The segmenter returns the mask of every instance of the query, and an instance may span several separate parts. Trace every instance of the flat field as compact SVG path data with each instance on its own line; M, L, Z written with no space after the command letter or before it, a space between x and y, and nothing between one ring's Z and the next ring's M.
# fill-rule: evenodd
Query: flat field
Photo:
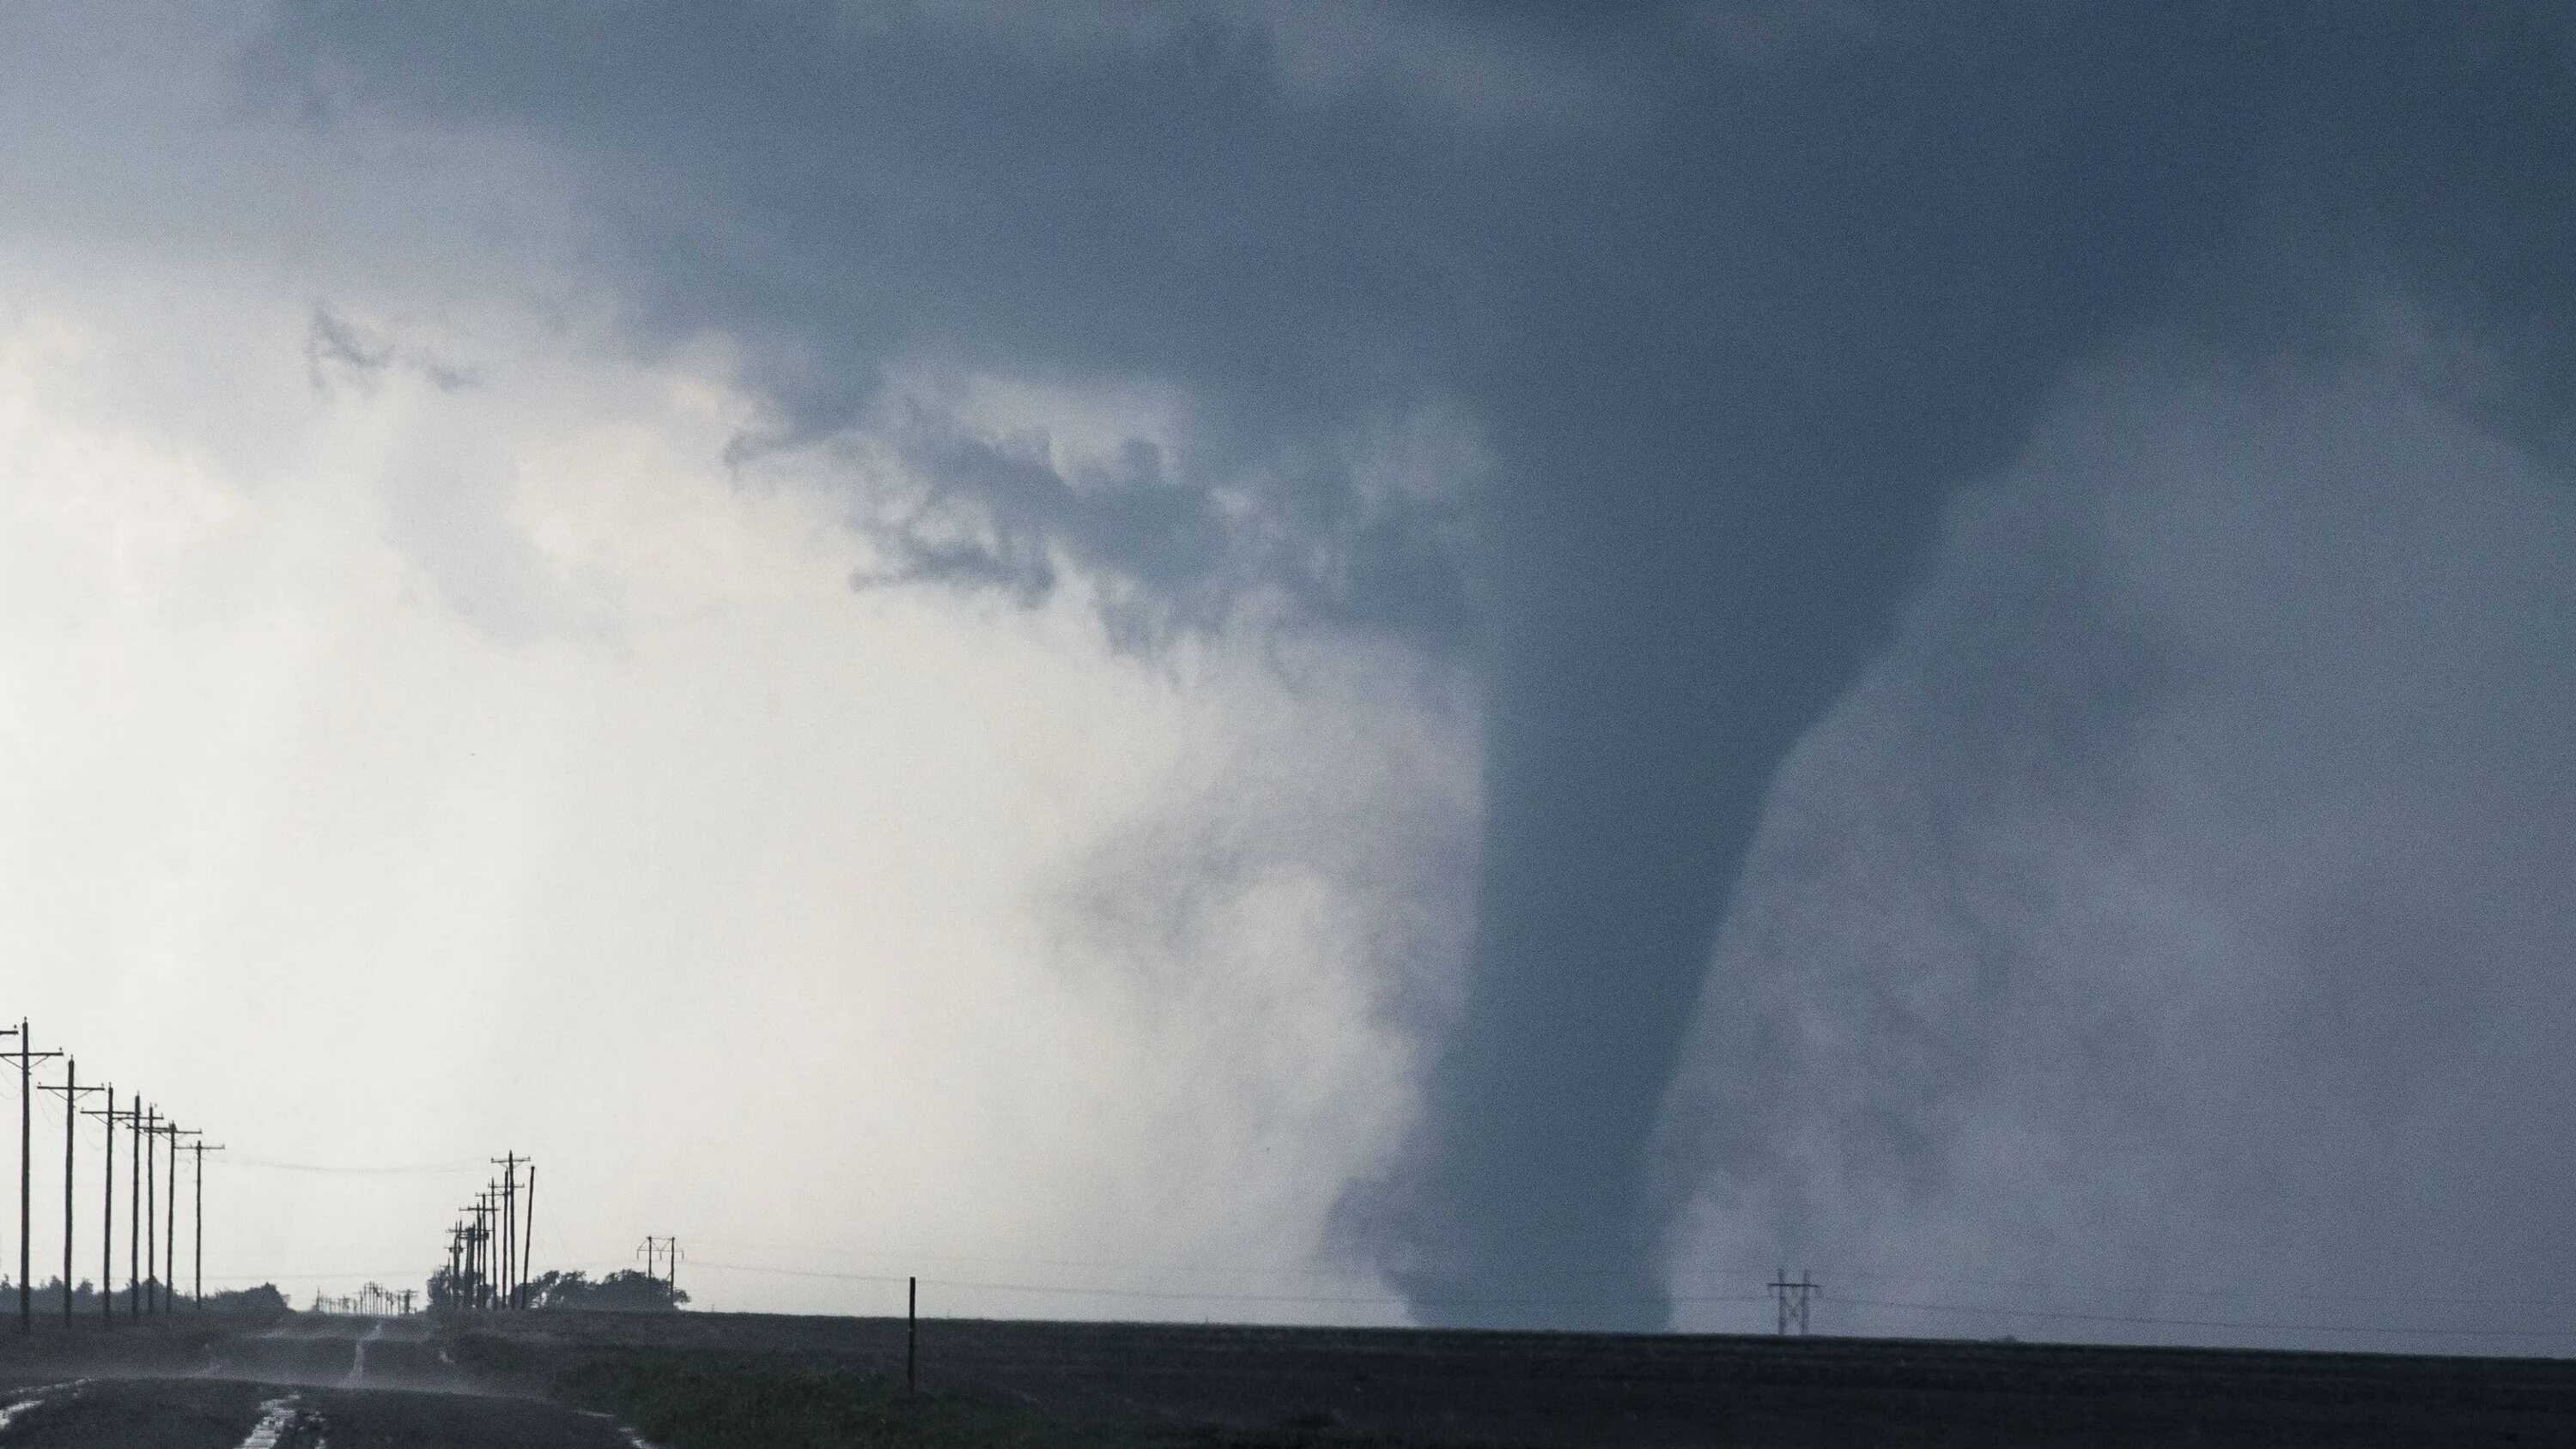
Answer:
M1017 1442L1124 1443L1261 1445L1778 1446L2361 1446L2576 1444L2576 1361L1822 1338L1508 1333L926 1319L919 1326L920 1385L931 1399L996 1406ZM901 1320L688 1313L523 1315L454 1320L444 1326L461 1363L498 1387L590 1393L603 1406L650 1418L635 1396L686 1378L805 1387L846 1382L879 1394L903 1378L906 1328ZM701 1436L679 1427L676 1449Z

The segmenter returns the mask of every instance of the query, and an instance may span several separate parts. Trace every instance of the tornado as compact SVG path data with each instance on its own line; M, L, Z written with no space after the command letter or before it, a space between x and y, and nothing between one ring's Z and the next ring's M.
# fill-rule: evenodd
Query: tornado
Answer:
M1516 353L1480 380L1502 467L1481 519L1476 565L1486 617L1484 828L1472 952L1460 1013L1430 1062L1419 1123L1396 1170L1354 1199L1389 1276L1428 1324L1656 1330L1669 1321L1663 1266L1670 1209L1649 1187L1657 1122L1735 879L1781 759L1875 655L1956 486L2008 462L2035 412L2074 370L2142 339L2267 360L2335 352L2354 297L2383 284L2480 318L2516 284L2465 237L2510 238L2563 272L2566 162L2546 153L2567 112L2558 29L2499 11L2464 25L2394 13L2356 17L2003 7L1968 17L1907 19L1785 72L1745 66L1675 88L1650 145L1581 185L1529 242L1550 291L1524 309ZM2424 221L2424 196L2448 197L2479 222ZM2524 358L2507 375L2563 377Z

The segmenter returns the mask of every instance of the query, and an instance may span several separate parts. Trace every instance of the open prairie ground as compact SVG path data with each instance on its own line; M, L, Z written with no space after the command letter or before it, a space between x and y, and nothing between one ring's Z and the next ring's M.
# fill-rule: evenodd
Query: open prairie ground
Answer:
M29 1337L0 1333L0 1446L286 1449L511 1445L551 1449L1014 1445L1025 1449L1216 1446L1979 1446L2530 1446L2576 1444L2576 1362L1823 1338L1542 1334L929 1319L918 1327L918 1394L905 1391L906 1328L901 1320L714 1314L545 1314L510 1316L147 1321L143 1326L45 1323Z

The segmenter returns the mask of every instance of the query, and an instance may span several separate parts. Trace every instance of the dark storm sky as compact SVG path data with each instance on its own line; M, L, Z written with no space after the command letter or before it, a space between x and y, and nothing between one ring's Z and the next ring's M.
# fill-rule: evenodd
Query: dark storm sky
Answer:
M242 70L245 96L323 126L385 124L498 135L545 158L586 215L635 353L723 338L766 410L740 456L869 440L907 459L920 491L852 506L893 562L861 585L944 586L1034 603L1076 577L1098 588L1119 639L1148 654L1260 603L1292 630L1395 639L1474 681L1485 751L1472 947L1462 999L1429 1063L1420 1121L1388 1174L1348 1190L1338 1231L1435 1321L1658 1326L1700 1167L1739 1213L1803 1222L1788 1143L1827 1140L1867 1163L1869 1202L1936 1196L1956 1084L1941 1067L2033 996L1996 964L1981 1008L1912 1013L1847 1109L1783 1105L1793 1017L1902 997L1917 956L1808 911L1803 965L1741 943L1788 907L1729 921L1729 902L1788 872L1851 904L1887 886L1829 832L1797 870L1755 847L1785 761L1875 689L1921 717L1878 761L1929 801L1904 872L1929 919L1978 919L2016 886L1978 874L1944 780L2010 774L2064 788L2095 847L2117 820L2189 810L2138 757L2177 716L2224 737L2254 690L2213 695L2190 629L2208 568L2235 567L2234 597L2288 618L2297 593L2244 582L2272 557L2340 578L2406 559L2337 521L2442 516L2443 457L2555 505L2576 322L2576 119L2565 21L2547 7L1831 4L1122 8L1084 15L1045 5L288 6ZM2342 1072L2407 1059L2432 1013L2472 1052L2487 1003L2455 1001L2425 957L2462 950L2443 911L2364 884L2359 915L2316 918L2276 949L2358 962L2326 1002L2278 1008ZM1072 473L901 386L924 371L1167 389L1182 402L1178 439ZM2441 747L2348 751L2346 773L2311 776L2336 715L2315 702L2374 670L2399 681L2445 649L2308 653L2310 718L2236 751L2238 801L2271 786L2353 798L2414 778ZM1385 489L1354 465L1366 442L1428 407L1466 417L1491 466L1455 491ZM2087 1043L2066 1071L2134 1116L2203 1141L2207 1109L2164 1100L2163 1074L2043 1011L2037 1037ZM2216 457L2240 486L2172 507L2241 525L2199 551L2167 514L2106 542L2099 499L2137 497ZM2477 581L2477 544L2427 545L2472 577L2422 597L2468 638L2562 606ZM2128 408L2233 421L2167 473L2108 442ZM2547 781L2568 758L2547 677L2523 727L2489 743ZM2153 373L2150 404L2064 402L2123 368ZM2203 821L2177 850L2242 849L2243 829ZM2501 1206L2472 1230L2502 1243L2537 1230ZM2388 317L2441 347L2390 358ZM1747 1251L1833 1237L1765 1226ZM2562 860L2564 816L2528 826ZM2124 626L2121 588L2158 600ZM1980 575L1980 527L2006 536Z

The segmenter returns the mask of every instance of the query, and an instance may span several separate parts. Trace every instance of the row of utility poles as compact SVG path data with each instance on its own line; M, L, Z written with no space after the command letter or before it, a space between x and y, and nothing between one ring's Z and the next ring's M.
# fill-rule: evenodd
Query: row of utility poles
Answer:
M519 1310L534 1306L527 1300L536 1173L534 1161L512 1151L490 1161L505 1168L498 1181L490 1181L471 1203L459 1209L460 1218L451 1226L444 1306L484 1311Z
M116 1317L113 1275L117 1137L120 1129L130 1131L127 1316L132 1319L173 1310L177 1258L179 1155L193 1153L195 1282L191 1302L203 1308L204 1154L226 1148L204 1141L201 1130L185 1128L130 1093L122 1111L114 1084L80 1085L75 1060L65 1052L34 1050L29 1023L24 1018L15 1028L0 1028L0 1036L14 1042L0 1057L19 1066L21 1107L21 1176L17 1294L21 1333L32 1332L34 1312L32 1277L32 1104L38 1089L60 1095L65 1101L62 1308L67 1326L75 1319L74 1259L76 1222L75 1161L79 1118L99 1118L107 1128L100 1217L100 1270L97 1287L103 1321L111 1325ZM65 1079L59 1084L34 1082L36 1064L61 1060ZM81 1105L92 1094L104 1099L96 1111Z
M356 1295L324 1296L317 1287L309 1311L361 1316L406 1316L414 1312L414 1289L390 1290L370 1280Z

